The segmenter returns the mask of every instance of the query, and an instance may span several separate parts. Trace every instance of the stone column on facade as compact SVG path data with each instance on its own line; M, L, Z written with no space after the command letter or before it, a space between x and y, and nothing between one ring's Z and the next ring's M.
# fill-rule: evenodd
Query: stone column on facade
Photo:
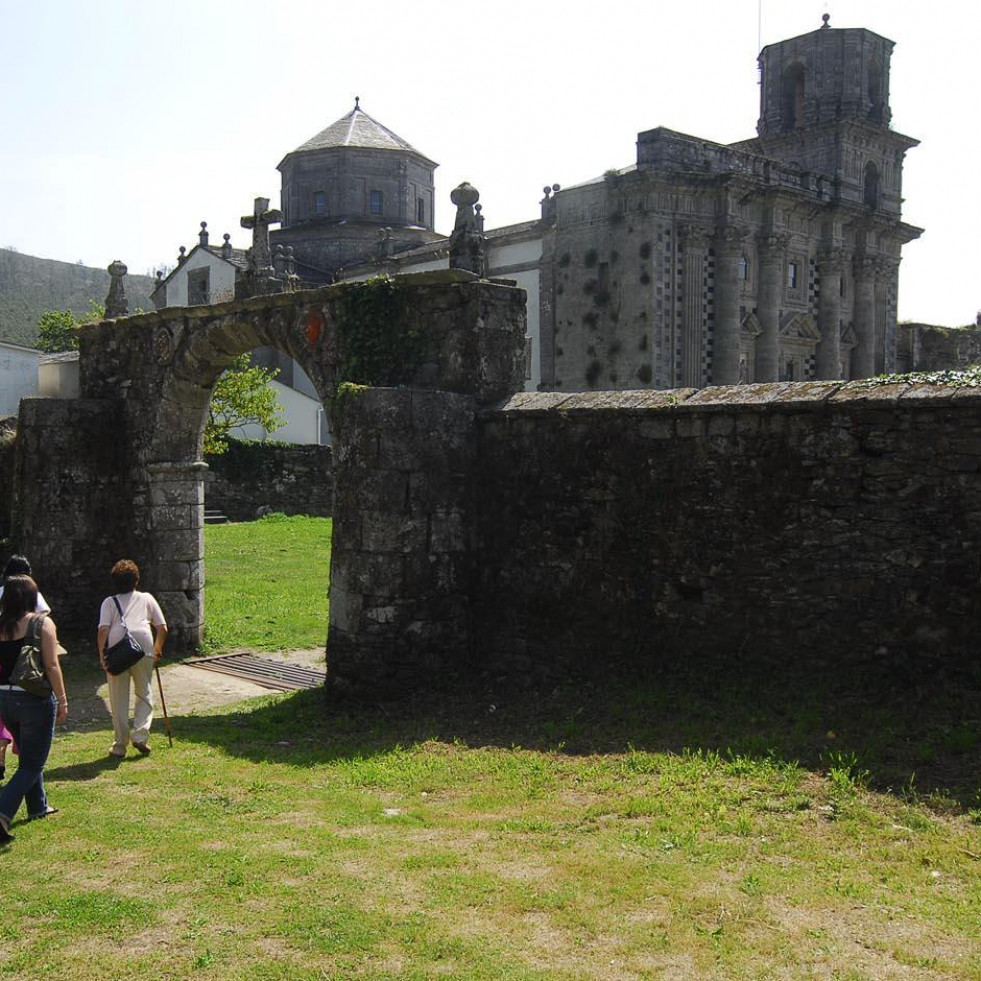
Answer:
M837 379L841 377L841 356L840 333L841 307L841 281L845 253L843 249L831 248L820 252L817 258L817 267L820 278L818 325L821 337L816 354L816 378L821 379Z
M148 464L146 470L147 486L145 520L147 538L153 545L148 556L142 562L141 579L161 603L170 629L169 647L177 653L200 647L203 627L204 501L203 477L208 465L201 462L174 461Z
M681 227L682 257L682 280L681 386L699 388L704 384L703 372L705 280L705 263L708 240L708 230L697 226L688 225Z
M875 287L874 291L875 303L876 374L895 371L896 353L896 314L893 308L893 299L896 295L896 283L898 276L898 260L888 256L877 257L875 268Z
M755 358L755 379L759 382L773 382L779 380L779 325L787 247L789 243L789 236L785 233L761 235L758 240L759 272L759 285L757 299L757 317L760 323L762 332L756 341Z
M715 239L715 275L713 349L711 371L712 384L729 385L738 384L740 379L740 340L739 261L742 255L745 230L735 226L728 225L718 230Z
M876 325L875 296L875 257L861 253L853 258L854 278L854 327L857 339L857 346L853 355L856 378L872 377L875 373L876 363L875 334Z

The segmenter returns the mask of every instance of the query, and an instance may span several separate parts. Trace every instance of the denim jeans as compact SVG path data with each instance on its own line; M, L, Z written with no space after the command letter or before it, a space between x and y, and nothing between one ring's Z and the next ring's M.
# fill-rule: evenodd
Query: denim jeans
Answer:
M46 697L39 697L23 692L0 689L0 717L13 736L19 749L19 762L16 771L0 791L0 816L10 825L22 802L26 800L28 817L36 817L44 814L48 806L43 783L43 769L50 751L54 733L56 713L56 700L53 694Z

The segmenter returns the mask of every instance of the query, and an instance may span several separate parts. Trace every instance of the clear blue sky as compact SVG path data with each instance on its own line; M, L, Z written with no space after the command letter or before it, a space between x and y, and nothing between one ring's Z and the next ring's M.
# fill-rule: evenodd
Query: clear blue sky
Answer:
M923 142L906 156L904 218L927 232L906 248L900 279L900 318L951 324L971 322L981 305L981 205L975 185L979 154L977 39L981 16L977 5L957 2L761 0L744 0L563 2L363 2L357 5L319 0L177 0L151 5L125 0L47 0L37 4L0 0L0 248L101 267L120 257L136 273L174 260L179 245L193 246L200 220L208 220L213 242L229 231L236 246L249 244L239 221L257 195L279 202L278 163L286 153L350 110L357 94L365 110L442 165L437 171L437 228L448 233L452 215L448 192L464 178L479 188L489 228L535 217L544 184L572 184L633 162L636 133L662 125L723 143L754 136L758 109L756 57L762 45L814 30L828 11L833 27L866 27L894 40L891 94L894 128Z

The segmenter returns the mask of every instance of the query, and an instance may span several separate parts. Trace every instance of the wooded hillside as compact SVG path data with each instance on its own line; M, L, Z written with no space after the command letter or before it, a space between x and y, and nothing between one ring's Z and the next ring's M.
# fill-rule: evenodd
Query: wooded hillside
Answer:
M38 319L46 309L69 310L80 317L87 313L91 302L104 303L109 287L109 276L106 270L25 255L11 250L0 249L0 340L31 346L35 343ZM153 309L150 296L154 280L148 276L127 275L124 282L130 312Z

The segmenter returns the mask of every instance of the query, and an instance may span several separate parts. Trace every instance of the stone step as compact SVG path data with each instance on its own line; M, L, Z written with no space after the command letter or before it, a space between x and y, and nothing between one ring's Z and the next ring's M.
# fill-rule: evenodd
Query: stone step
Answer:
M204 516L204 524L217 524L228 523L228 517L217 510L211 510L205 509Z

